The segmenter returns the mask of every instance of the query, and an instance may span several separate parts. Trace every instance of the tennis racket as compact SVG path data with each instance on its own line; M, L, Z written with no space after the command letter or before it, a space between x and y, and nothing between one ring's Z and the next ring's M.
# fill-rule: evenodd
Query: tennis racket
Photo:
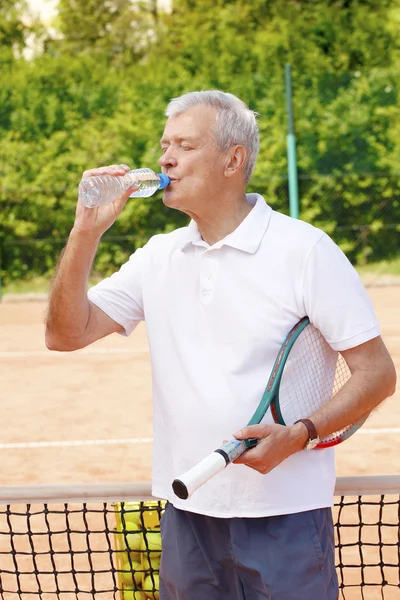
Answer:
M331 348L322 335L310 322L309 317L304 317L291 329L279 351L262 398L248 425L259 424L270 407L274 422L284 425L291 425L300 419L309 417L331 399L352 375L343 357ZM245 451L257 445L258 439L238 440L233 439L227 442L185 473L173 481L173 491L180 499L187 499L193 492L237 458ZM368 415L355 424L351 425L320 440L316 448L325 448L337 445L352 435L365 421Z

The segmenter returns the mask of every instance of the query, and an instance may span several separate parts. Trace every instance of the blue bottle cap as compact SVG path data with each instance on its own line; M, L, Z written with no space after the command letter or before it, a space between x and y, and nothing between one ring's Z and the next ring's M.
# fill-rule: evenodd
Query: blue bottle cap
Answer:
M163 189L167 187L169 184L171 180L170 179L167 175L161 173L157 174L157 175L160 181L159 189Z

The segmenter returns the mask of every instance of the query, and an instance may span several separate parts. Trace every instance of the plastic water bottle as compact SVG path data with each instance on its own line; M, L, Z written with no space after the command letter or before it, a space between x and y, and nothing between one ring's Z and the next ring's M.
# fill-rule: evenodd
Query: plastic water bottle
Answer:
M78 189L78 198L85 206L91 208L112 202L116 198L122 194L127 189L132 186L136 186L140 188L133 192L129 197L148 197L152 195L159 189L163 189L169 185L170 179L166 174L157 174L152 170L148 168L132 170L123 176L102 175L83 178L80 183Z

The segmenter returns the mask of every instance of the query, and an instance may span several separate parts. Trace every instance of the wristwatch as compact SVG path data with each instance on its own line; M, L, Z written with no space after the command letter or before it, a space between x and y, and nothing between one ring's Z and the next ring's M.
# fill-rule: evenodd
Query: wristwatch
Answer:
M315 448L319 444L320 440L315 427L314 423L309 419L298 419L294 424L301 422L306 426L308 431L309 437L307 441L304 446L304 450L311 450Z

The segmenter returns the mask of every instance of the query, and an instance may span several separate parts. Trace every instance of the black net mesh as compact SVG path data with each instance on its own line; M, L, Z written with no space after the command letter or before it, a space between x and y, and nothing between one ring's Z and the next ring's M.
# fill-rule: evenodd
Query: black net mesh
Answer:
M336 525L336 563L340 586L343 598L356 598L376 600L379 598L390 599L400 598L400 497L380 495L376 497L341 497L335 505Z
M161 550L161 541L159 524L163 506L161 502L125 503L112 504L92 504L34 505L0 506L0 597L5 600L20 598L63 599L99 597L126 600L158 599L158 574Z
M159 524L164 504L155 501L138 503L66 504L22 505L0 506L0 599L7 600L39 598L45 600L62 599L113 598L121 600L159 599L158 584L161 543ZM342 598L348 600L376 600L380 598L391 600L400 598L400 497L391 495L341 497L336 499L334 510L336 539L336 564Z

